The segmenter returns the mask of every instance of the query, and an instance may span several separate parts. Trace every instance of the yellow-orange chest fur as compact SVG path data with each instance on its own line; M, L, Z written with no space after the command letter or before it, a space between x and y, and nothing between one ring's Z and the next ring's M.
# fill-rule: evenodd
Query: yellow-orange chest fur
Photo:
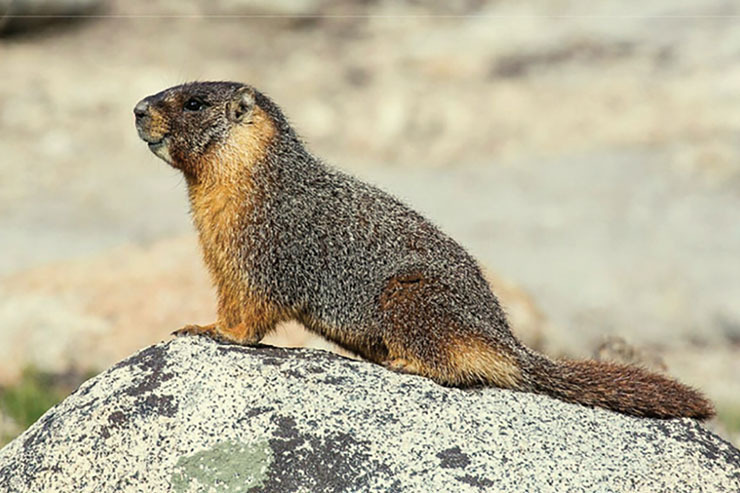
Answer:
M241 261L240 249L243 239L240 234L250 208L244 197L236 196L233 184L218 184L216 185L191 185L189 190L193 217L198 232L204 259L218 292L219 304L219 318L227 320L229 324L238 323L240 307L247 296L248 282L245 269L240 265Z
M247 127L237 127L232 130L229 141L200 162L201 173L198 180L189 181L188 186L193 219L198 231L204 259L218 292L219 304L219 322L229 327L249 319L264 318L266 301L256 296L251 288L247 268L243 265L245 242L244 235L253 210L260 195L255 189L252 173L257 162L264 158L267 146L275 133L272 123L260 108L256 108L252 118L252 124Z

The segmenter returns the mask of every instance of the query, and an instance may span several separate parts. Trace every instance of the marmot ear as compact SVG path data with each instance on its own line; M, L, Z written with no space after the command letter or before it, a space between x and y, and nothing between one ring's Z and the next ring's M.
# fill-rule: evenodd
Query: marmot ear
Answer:
M240 122L250 115L255 105L255 100L253 88L248 87L242 87L236 91L227 107L227 116L231 121L236 123Z

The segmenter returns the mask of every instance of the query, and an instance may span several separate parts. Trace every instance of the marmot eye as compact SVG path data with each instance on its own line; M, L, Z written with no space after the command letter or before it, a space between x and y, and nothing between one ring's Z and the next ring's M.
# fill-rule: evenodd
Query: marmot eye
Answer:
M188 111L200 111L207 105L199 99L195 98L189 98L184 104L183 108Z

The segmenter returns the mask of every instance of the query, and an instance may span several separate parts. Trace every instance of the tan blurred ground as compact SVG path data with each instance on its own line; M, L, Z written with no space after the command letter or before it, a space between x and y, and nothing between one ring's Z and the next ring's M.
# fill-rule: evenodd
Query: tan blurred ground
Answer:
M9 379L30 362L56 370L72 365L103 367L185 323L211 321L214 299L196 251L181 178L150 154L136 137L131 109L141 97L190 79L231 79L251 82L279 102L316 154L398 194L450 232L507 283L514 283L522 317L535 316L540 346L557 355L590 356L607 337L623 337L649 361L662 361L671 373L705 390L723 407L740 409L740 199L740 6L721 0L620 2L528 1L411 2L367 1L193 2L117 0L108 3L107 16L0 39L0 344L1 376Z

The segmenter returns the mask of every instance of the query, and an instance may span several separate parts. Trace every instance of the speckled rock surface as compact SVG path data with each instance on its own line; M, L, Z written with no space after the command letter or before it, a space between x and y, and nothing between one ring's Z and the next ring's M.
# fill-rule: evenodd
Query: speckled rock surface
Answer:
M541 396L491 389L464 390L443 388L423 378L392 373L378 366L308 349L248 348L218 344L202 337L186 337L146 348L89 381L0 452L0 491L56 492L171 491L518 491L703 492L740 490L740 452L691 420L661 421L631 418L606 411L566 404Z

